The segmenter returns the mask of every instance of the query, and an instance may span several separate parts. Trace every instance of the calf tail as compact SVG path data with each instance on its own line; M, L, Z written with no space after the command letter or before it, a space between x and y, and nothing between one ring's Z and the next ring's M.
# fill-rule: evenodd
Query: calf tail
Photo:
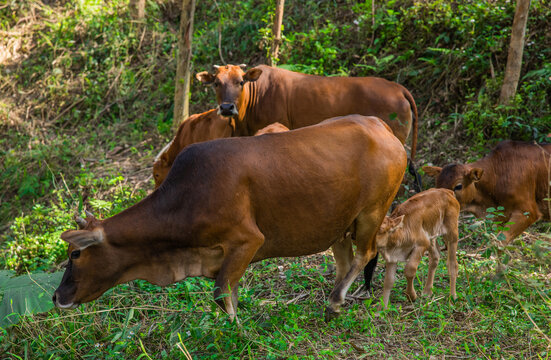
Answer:
M410 104L412 112L412 137L410 157L408 168L409 173L414 177L415 181L415 188L416 192L420 192L422 189L422 182L420 174L416 171L414 163L416 153L418 132L418 113L416 104L411 94L408 90L404 88L404 95Z

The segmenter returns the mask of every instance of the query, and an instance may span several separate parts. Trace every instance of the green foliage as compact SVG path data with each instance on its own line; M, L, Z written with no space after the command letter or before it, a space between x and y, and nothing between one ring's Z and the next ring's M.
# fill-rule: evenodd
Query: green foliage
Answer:
M59 272L50 274L48 273L29 273L19 276L14 276L13 272L4 270L0 270L0 295L2 299L0 303L0 328L6 328L7 326L17 324L20 320L22 316L45 312L53 308L53 304L51 300L51 294L60 283L63 273Z

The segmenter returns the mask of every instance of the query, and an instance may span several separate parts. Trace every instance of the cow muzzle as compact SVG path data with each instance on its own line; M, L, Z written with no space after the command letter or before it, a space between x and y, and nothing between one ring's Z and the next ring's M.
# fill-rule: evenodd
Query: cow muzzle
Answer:
M233 116L238 114L237 107L232 103L223 103L219 105L218 110L218 115L227 116Z
M61 303L60 298L60 297L57 291L53 294L52 301L57 308L64 309L72 309L76 308L79 304L73 302L64 304Z

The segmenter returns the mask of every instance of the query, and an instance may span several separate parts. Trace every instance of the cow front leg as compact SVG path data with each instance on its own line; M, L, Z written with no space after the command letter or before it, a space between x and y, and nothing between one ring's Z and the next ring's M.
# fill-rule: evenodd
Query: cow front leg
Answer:
M228 252L225 256L221 267L215 281L214 297L215 301L230 317L231 322L236 320L236 316L238 292L238 283L256 253L263 243L263 237L251 237L242 241L236 242L232 242L227 246Z

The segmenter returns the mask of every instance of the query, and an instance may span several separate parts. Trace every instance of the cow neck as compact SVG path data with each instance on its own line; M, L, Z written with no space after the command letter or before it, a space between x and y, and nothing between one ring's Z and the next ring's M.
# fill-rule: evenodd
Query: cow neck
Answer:
M238 113L235 118L235 130L232 132L232 136L254 135L249 127L248 123L249 123L248 119L252 114L253 109L257 102L257 86L256 81L252 82L248 81L244 87L238 100Z
M156 210L157 198L157 192L155 192L143 200L131 207L114 216L103 221L102 224L106 238L109 242L115 246L120 246L150 244L154 242L160 245L159 240L161 240L159 234L168 235L165 237L170 238L169 230L171 228L165 224L164 217Z

